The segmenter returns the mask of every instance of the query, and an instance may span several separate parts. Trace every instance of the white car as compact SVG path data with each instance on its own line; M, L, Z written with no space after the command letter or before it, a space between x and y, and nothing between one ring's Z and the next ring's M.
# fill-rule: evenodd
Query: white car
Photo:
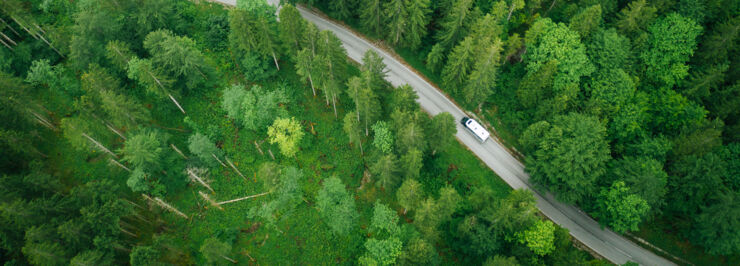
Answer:
M467 129L475 135L479 140L482 143L486 141L489 138L490 134L483 126L473 119L466 117L464 117L461 121L461 122L465 127Z

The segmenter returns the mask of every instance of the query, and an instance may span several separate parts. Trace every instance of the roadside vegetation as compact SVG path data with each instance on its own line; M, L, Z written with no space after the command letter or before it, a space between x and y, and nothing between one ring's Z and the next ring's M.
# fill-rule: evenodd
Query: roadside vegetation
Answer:
M456 121L446 112L432 117L420 110L413 89L407 86L394 88L384 80L384 66L376 53L368 52L360 64L351 63L335 35L304 21L292 5L284 5L280 12L261 1L241 1L235 9L207 2L158 0L76 1L7 0L0 3L0 95L0 153L1 184L0 225L2 260L9 265L84 265L257 264L270 265L293 264L434 264L552 265L605 263L574 247L567 231L538 216L534 198L529 191L513 190L454 138Z
M675 256L697 265L736 264L740 261L740 188L738 184L740 157L740 105L738 63L739 3L731 0L703 1L601 1L597 0L563 1L386 0L368 1L337 0L333 1L295 1L318 9L391 48L409 64L450 95L461 106L475 113L496 131L502 141L524 154L527 170L541 189L551 191L562 201L578 205L606 227L644 239Z

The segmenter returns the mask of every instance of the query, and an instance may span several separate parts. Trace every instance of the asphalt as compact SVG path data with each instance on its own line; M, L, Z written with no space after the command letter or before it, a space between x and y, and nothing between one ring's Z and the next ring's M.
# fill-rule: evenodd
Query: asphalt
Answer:
M675 265L674 263L641 247L622 236L608 229L602 229L598 223L575 206L559 202L549 193L535 190L529 180L530 176L524 171L524 165L508 152L503 145L491 139L482 144L458 122L457 127L457 139L467 147L500 177L514 189L527 189L532 191L537 201L537 206L541 212L554 222L563 227L568 229L573 237L598 254L613 263L623 264L629 261L636 262L642 265ZM313 23L321 30L330 30L341 40L348 55L352 60L360 62L364 53L370 49L376 51L383 59L388 71L387 80L396 87L408 83L417 93L419 97L418 101L423 109L432 115L442 112L449 112L459 121L467 115L441 92L409 68L381 49L344 27L324 18L300 6L299 11L304 18ZM229 5L235 5L237 0L213 0ZM267 0L270 4L277 5L279 0Z

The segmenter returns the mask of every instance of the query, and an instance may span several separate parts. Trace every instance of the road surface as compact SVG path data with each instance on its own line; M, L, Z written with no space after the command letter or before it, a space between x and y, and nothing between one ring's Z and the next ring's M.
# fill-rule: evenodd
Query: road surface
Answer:
M524 165L515 158L499 143L492 139L482 144L459 123L457 123L457 139L465 145L500 177L515 189L528 189L534 192L539 210L557 224L569 230L571 235L597 253L613 263L622 264L631 261L644 265L673 265L675 264L643 248L608 229L602 229L598 223L574 206L558 202L550 193L544 194L532 189L529 175L524 172ZM449 112L459 122L465 116L464 112L437 89L403 64L379 48L356 35L346 28L317 15L304 8L299 7L300 14L307 20L314 23L321 30L330 30L341 40L350 58L360 63L364 53L369 49L373 49L383 58L388 70L387 80L396 87L408 83L418 93L420 106L429 113L435 115L441 112ZM214 0L229 5L235 5L237 0ZM267 0L272 4L277 5L279 0Z

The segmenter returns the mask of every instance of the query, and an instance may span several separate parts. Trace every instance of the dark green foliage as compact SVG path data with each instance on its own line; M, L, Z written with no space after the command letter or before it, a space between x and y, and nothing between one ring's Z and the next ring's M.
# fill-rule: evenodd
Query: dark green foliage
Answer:
M355 202L350 193L348 193L340 179L335 177L331 177L324 180L323 188L318 192L316 197L317 201L317 207L325 221L336 235L346 235L352 230L359 215L355 207Z
M647 45L647 49L642 52L639 56L643 63L646 67L644 72L648 81L652 82L656 87L671 87L687 76L688 72L688 68L685 64L696 48L697 42L696 38L702 31L702 27L692 20L673 13L665 17L658 20L648 28L650 35Z
M638 229L638 225L649 211L650 207L646 201L636 194L632 194L629 188L621 181L616 181L609 189L603 187L597 198L596 205L598 209L595 213L597 217L602 224L607 224L617 232L634 231Z

